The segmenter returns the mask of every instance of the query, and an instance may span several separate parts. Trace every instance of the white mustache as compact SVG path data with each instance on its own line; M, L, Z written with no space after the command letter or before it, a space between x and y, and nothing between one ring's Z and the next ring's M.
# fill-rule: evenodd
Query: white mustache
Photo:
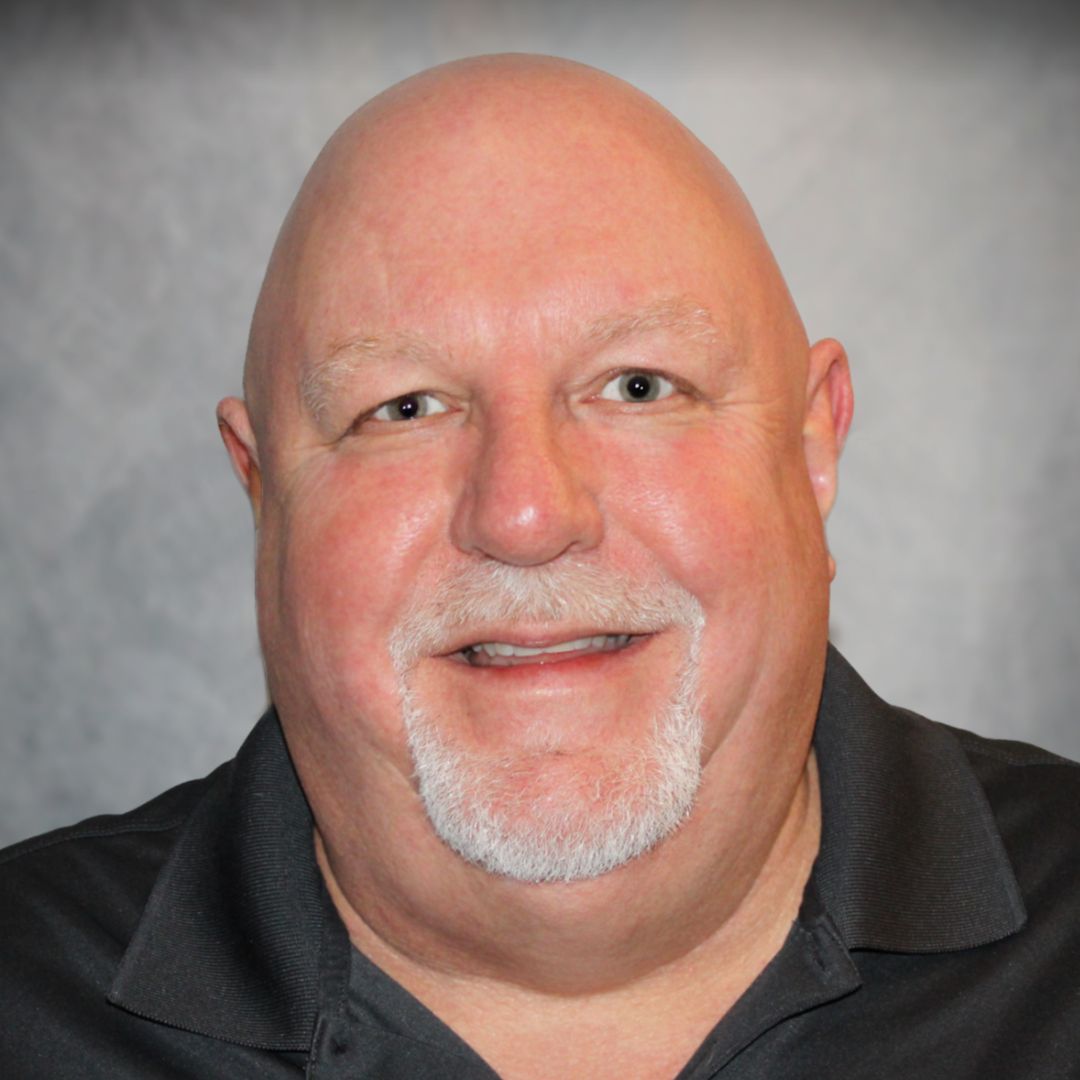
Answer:
M391 635L390 652L395 671L401 676L419 657L444 653L461 640L463 631L509 621L563 623L628 634L653 633L673 625L697 631L704 625L704 612L696 598L685 588L658 574L639 581L609 568L569 560L538 567L523 567L492 562L472 563L443 581L427 595L417 597Z

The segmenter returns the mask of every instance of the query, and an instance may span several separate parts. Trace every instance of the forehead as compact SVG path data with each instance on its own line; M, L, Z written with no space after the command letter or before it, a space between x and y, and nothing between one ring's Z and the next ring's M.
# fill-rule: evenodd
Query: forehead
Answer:
M685 321L690 311L705 308L726 329L746 310L741 243L708 208L672 197L667 200L620 199L613 191L601 206L571 197L540 212L535 198L513 206L490 205L475 192L452 192L434 205L415 205L407 213L394 201L388 209L372 202L358 205L355 212L311 231L304 258L298 263L294 291L305 356L331 354L350 342L389 337L402 352L410 351L410 335L430 341L506 340L516 335L591 339Z

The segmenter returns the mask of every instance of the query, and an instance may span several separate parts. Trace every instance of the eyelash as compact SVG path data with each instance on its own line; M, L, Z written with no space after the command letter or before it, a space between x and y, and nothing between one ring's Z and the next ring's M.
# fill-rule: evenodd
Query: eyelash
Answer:
M381 423L406 422L416 419L421 419L430 415L438 415L449 411L448 407L433 393L426 391L414 391L394 398L382 403L369 413L364 419L371 419ZM430 404L424 406L422 411L415 417L405 416L394 418L389 416L379 417L380 413L396 405L402 407L411 400L424 400L437 406L433 409Z
M629 368L612 374L605 382L597 396L605 400L617 401L623 404L644 404L654 401L661 401L671 397L677 392L684 389L678 381L658 371L644 368ZM609 397L606 392L610 387L625 383L627 389L634 379L639 377L659 384L657 397L623 398L613 395Z
M597 398L625 405L642 404L665 400L680 392L685 393L687 388L678 380L657 370L643 368L627 368L610 374L606 379ZM355 433L365 422L372 421L378 424L406 424L414 420L449 412L450 408L431 391L416 390L385 401L356 419L349 430ZM606 395L604 391L623 380L631 381L636 376L660 382L656 397L633 399ZM415 417L401 416L396 418L378 415L396 405L400 406L412 399L420 399L430 403Z

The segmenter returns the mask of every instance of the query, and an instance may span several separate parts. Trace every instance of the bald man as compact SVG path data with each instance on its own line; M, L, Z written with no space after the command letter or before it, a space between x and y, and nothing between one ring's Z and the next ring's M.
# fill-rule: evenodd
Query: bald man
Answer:
M455 63L406 80L360 109L334 135L303 184L276 244L253 321L243 394L218 406L221 434L255 516L259 629L272 705L233 762L122 817L99 818L21 845L5 855L2 1005L6 1075L25 1077L611 1078L1062 1077L1080 1075L1077 768L1039 749L984 740L885 706L827 644L830 558L824 532L853 401L845 353L834 339L811 345L747 201L714 156L657 104L614 78L566 61L505 55Z

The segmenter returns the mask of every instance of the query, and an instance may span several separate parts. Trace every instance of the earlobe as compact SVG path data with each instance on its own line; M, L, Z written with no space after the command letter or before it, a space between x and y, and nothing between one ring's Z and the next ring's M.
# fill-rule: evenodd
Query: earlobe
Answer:
M803 433L804 452L811 483L822 519L826 519L835 501L837 486L837 471L838 461L853 417L854 399L847 357L842 345L834 339L823 339L812 346L809 353L806 405Z
M245 403L240 398L230 397L222 400L217 407L217 417L220 434L228 452L234 471L248 495L257 527L259 522L262 491L256 440Z

